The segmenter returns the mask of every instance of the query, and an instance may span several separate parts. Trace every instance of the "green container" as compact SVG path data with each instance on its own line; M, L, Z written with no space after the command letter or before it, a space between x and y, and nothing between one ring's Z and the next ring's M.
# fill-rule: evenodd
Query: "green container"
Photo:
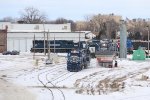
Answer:
M145 60L146 59L146 55L145 51L140 48L139 49L134 51L133 55L132 60Z

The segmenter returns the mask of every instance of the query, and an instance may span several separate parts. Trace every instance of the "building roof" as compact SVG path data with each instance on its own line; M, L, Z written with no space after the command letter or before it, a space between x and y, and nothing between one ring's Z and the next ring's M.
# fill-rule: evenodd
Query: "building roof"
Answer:
M70 23L62 24L15 24L17 23L13 24L9 22L0 22L0 29L5 29L7 25L8 29L8 32L12 32L23 31L21 32L28 31L26 32L31 31L40 31L38 32L43 31L46 30L44 31L57 32L71 32L71 24Z

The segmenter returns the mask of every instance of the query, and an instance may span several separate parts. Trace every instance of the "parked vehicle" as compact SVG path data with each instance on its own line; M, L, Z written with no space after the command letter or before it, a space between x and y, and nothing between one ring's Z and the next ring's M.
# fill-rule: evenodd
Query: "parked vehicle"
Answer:
M11 55L11 51L5 51L1 54L4 55Z
M19 55L21 53L19 51L13 50L11 53L11 55Z
M111 48L113 47L114 48L112 44L112 41L111 41L107 39L104 39L100 41L100 50L98 51L96 51L95 55L100 66L107 67L113 67L113 62L116 55L116 51Z
M12 51L5 51L1 54L6 55L19 55L21 53L18 51L14 50Z

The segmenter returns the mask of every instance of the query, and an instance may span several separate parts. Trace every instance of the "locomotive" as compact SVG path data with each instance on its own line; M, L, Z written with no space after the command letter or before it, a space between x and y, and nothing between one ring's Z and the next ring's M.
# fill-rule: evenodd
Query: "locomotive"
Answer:
M89 43L89 48L92 59L93 58L97 57L95 55L96 51L105 50L107 49L108 50L117 52L118 50L117 45L118 44L114 42L111 40L107 39L95 40L96 39L92 40L93 41Z
M92 38L92 41L88 43L90 52L91 58L95 58L95 52L100 50L100 44L99 46L100 40L93 40Z
M65 53L70 51L75 48L76 48L76 44L71 40L48 40L50 41L45 40L45 49L47 53L50 46L50 50L51 52L60 53ZM33 40L33 46L30 51L33 52L37 52L41 53L44 52L44 40Z
M87 67L90 63L90 53L88 49L84 49L80 50L72 50L72 51L68 53L67 58L68 58L67 61L67 70L71 72L77 72L83 69L86 69Z
M131 39L127 39L127 43L126 41L127 47L127 53L129 54L133 54L133 43ZM120 45L120 40L118 40L117 47L118 47L118 51L119 51Z

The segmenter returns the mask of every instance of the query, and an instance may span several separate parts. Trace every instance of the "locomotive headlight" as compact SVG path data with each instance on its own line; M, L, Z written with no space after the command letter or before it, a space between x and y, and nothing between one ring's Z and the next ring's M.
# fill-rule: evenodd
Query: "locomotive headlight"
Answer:
M68 58L68 62L70 62L73 63L71 62L75 63L79 63L80 62L80 58L77 56L72 56L72 58L71 56L69 60Z
M77 58L75 57L74 56L72 60L74 61L72 62L77 62Z
M72 58L72 61L76 63L78 63L79 59L80 58L76 56Z
M105 45L107 44L102 44L103 47L107 46Z

